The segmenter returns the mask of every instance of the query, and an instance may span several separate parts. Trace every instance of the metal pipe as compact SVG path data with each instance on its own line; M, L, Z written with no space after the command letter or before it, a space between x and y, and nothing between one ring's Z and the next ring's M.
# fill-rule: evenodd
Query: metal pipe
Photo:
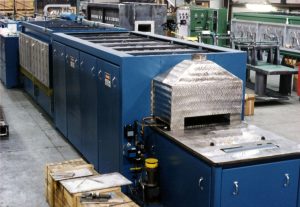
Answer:
M48 15L48 8L71 8L71 5L69 4L49 4L45 6L43 10L44 14L44 17L47 17Z
M91 27L102 27L100 26L104 27L102 26L107 27L114 27L114 26L113 24L109 24L100 22L92 21L84 19L82 19L82 23L83 25L87 25Z

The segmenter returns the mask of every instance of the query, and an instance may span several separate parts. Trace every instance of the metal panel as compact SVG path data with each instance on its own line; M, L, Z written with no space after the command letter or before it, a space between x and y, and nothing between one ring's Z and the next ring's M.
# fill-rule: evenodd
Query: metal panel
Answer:
M81 123L80 100L80 81L79 58L79 51L70 47L66 47L66 85L67 107L67 124L68 138L72 143L75 146L80 150L82 149L81 142Z
M135 28L135 23L139 22L145 26L141 31L150 32L158 34L164 34L163 25L167 21L166 16L167 18L167 6L164 4L139 3L130 2L117 4L111 3L89 3L87 8L88 16L87 14L89 20L98 21L105 23L111 24L131 30L136 30L139 28ZM151 23L154 23L154 31L150 31L148 30Z
M56 126L64 135L66 137L68 136L67 131L67 111L66 106L67 108L66 95L66 79L65 52L65 46L59 43L55 42L53 44L53 86L54 96L53 94L54 100L54 120Z
M293 161L289 161L274 163L243 167L239 168L224 170L222 177L221 207L229 207L227 206L236 207L264 207L268 206L277 207L297 207L297 198L299 175L299 163L298 159Z
M44 110L51 118L53 115L53 98L50 96L44 91L40 88L35 85L35 98L37 102Z
M20 51L20 65L29 72L32 73L31 66L30 62L31 62L31 44L31 38L29 36L22 33L19 34L20 39L19 43L21 44L19 45Z
M184 60L166 72L155 77L153 81L152 96L152 114L159 117L169 124L171 130L176 129L184 129L185 125L185 118L217 115L220 114L230 114L230 122L232 122L234 117L240 119L242 110L242 91L243 85L242 81L212 61L205 60L201 61L197 60L193 61L188 60Z
M99 67L97 65L97 60L94 56L81 52L80 53L80 87L81 93L80 97L81 113L81 125L82 129L81 133L81 138L82 152L87 160L91 163L93 163L96 169L98 169L98 132L97 134L98 120L97 113L98 109L97 92L98 92L97 88L98 88L97 82L98 78L98 71Z
M101 60L99 62L101 69L99 84L98 88L100 92L98 95L98 116L99 122L98 126L99 140L99 172L106 173L116 171L120 171L119 161L121 152L120 141L120 131L116 130L120 128L120 117L121 97L120 88L121 84L120 79L120 68L117 66Z

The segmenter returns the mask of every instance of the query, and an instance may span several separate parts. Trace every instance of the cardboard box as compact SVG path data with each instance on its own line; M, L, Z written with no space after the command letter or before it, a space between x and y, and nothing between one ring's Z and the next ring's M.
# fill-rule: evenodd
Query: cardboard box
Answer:
M255 94L245 94L245 98L244 113L245 116L250 116L254 115L254 108L255 98Z

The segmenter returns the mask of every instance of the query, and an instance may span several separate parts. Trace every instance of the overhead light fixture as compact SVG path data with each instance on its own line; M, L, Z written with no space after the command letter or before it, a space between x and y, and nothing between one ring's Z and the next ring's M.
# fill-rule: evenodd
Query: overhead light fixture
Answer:
M251 3L247 3L246 6L247 9L258 12L266 12L277 11L277 8L276 8L269 4L263 4Z

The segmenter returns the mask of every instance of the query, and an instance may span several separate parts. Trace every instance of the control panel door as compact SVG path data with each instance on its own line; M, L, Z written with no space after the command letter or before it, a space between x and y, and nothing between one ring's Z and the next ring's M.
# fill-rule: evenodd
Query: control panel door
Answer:
M97 170L98 166L98 148L97 125L97 79L96 79L98 67L97 66L97 60L94 56L81 52L80 53L80 81L81 93L80 97L81 113L81 125L82 129L81 134L81 141L82 153L88 161L94 165Z
M67 107L67 123L68 137L71 143L79 149L80 149L81 139L81 124L80 101L80 82L79 59L79 51L70 47L66 47L66 85Z
M180 147L164 136L156 135L155 138L155 143L152 147L155 151L155 155L159 161L159 180L161 196L161 199L164 206L180 206L203 207L210 207L211 178L211 168L194 156L188 151Z
M249 166L224 170L222 176L221 203L222 207L274 207L297 207L297 197L299 177L299 160L293 161L285 161L273 163Z
M120 153L121 131L120 121L121 117L120 113L121 99L120 95L121 91L120 86L120 75L119 77L120 70L118 66L112 64L105 61L98 61L99 66L98 81L99 86L98 101L99 112L98 117L99 122L98 125L99 147L99 171L102 173L117 171L119 170Z
M57 127L62 134L66 137L68 136L67 131L67 123L66 94L66 79L65 56L66 58L65 46L57 42L53 42L53 50L52 48L53 56L52 54L53 60L53 85L54 107L54 118L56 127Z

